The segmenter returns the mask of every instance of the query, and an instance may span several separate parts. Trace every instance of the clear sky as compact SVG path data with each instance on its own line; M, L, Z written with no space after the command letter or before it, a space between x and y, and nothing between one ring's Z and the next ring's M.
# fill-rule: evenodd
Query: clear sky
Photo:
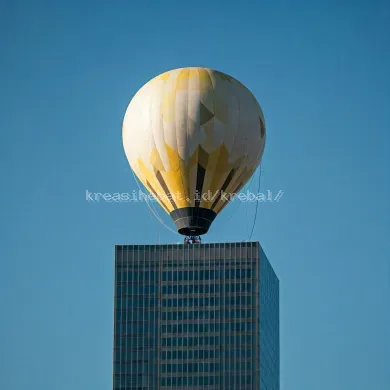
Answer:
M113 325L113 251L115 243L169 243L183 240L162 227L143 203L88 203L84 192L130 192L137 188L124 154L121 138L121 124L126 107L136 91L152 77L168 69L185 66L207 66L231 74L252 89L263 108L267 124L267 142L260 190L285 193L279 202L261 203L252 240L260 240L281 282L281 382L283 390L388 390L390 386L390 306L389 302L390 184L390 7L388 1L308 1L104 1L41 1L14 0L0 2L0 126L1 134L0 249L0 388L10 390L104 390L111 389ZM256 204L242 204L236 212L236 202L222 212L205 241L241 241L248 238ZM257 177L249 187L257 192Z

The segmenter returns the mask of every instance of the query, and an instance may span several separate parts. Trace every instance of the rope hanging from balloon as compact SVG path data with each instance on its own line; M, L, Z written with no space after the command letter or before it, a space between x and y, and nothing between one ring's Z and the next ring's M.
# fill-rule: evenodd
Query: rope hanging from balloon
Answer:
M262 165L260 164L259 170L259 174L258 187L256 197L256 206L254 219L251 232L248 241L250 241L252 237L252 236L255 226L257 218L258 208L259 201L258 196L259 192L260 194L261 175Z
M232 218L240 207L243 202L239 201L238 206L234 209L229 217L226 221L227 222ZM254 179L254 175L253 175L250 181L245 187L246 188L250 188L251 185ZM213 231L213 225L208 232L208 234L211 234Z
M239 202L237 207L235 208L230 216L227 220L228 221L232 218L241 205L242 203L243 202ZM254 177L253 175L248 185L248 189L252 183Z
M131 169L133 176L142 195L145 195L145 199L147 204L149 208L153 214L162 225L170 231L176 234L178 233L172 229L164 223L164 222L158 214L156 210L153 208L151 206L147 200L147 197L143 192L137 179L133 170Z

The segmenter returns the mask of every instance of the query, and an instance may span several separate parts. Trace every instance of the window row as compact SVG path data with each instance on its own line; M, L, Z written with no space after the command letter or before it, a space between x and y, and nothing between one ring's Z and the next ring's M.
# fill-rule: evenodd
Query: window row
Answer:
M257 351L257 347L253 345L241 348L234 348L233 344L229 349L229 344L222 350L213 348L207 349L182 349L184 350L167 349L161 351L161 360L181 360L214 359L219 359L221 355L224 357L225 362L249 359L253 361ZM115 349L115 362L125 362L138 360L139 361L151 361L153 362L157 360L156 343L155 345L151 345L149 349L146 348L134 349L128 346L123 346L125 347ZM260 348L260 354L262 351Z
M158 284L127 284L125 285L117 285L116 290L116 295L117 297L127 295L153 295L158 293L159 292L159 288Z
M145 308L142 308L142 310L137 310L137 308L132 308L132 310L122 309L116 308L116 322L121 322L146 321L157 322L158 318L158 310L145 310Z
M236 371L240 372L245 371L253 371L255 368L255 364L253 360L243 361L235 361L224 361L222 364L220 361L208 362L188 362L182 361L178 363L162 363L160 366L160 371L162 374L169 373L195 374L202 373L214 373L222 371ZM115 374L128 374L130 375L135 373L140 374L157 374L157 366L154 360L152 361L138 361L116 362L114 365L114 370Z
M157 365L151 361L135 361L126 363L122 362L118 362L114 364L114 372L117 374L136 374L140 375L144 374L149 375L157 374Z
M153 308L153 307L157 308L159 303L157 297L153 298L149 298L138 296L134 296L136 297L129 298L125 298L117 299L116 304L116 308L119 310L123 309L144 308Z
M161 373L201 373L212 373L219 372L221 368L220 362L209 362L205 363L185 363L161 364Z
M121 337L117 336L115 340L115 347L118 348L122 347L129 348L141 348L150 349L154 347L158 344L158 340L157 336L140 337L139 335L133 336L126 335L126 336Z
M218 359L220 356L220 349L196 349L194 350L165 350L161 351L161 360L176 360L209 359Z
M222 367L221 362L212 362L176 363L161 364L161 373L196 373L211 373L220 372ZM248 361L231 361L229 362L224 362L223 367L224 367L223 371L252 371L254 368L254 362Z
M222 383L230 385L234 383L239 387L239 385L251 385L254 378L250 375L237 375L230 377L222 378L218 375L214 375L210 376L188 376L190 377L181 376L177 377L177 376L162 378L160 380L160 386L169 388L175 387L198 386L207 386L220 385L222 380Z
M256 310L255 308L236 308L232 309L226 308L227 309L205 310L193 310L189 311L185 310L173 311L161 311L161 317L162 321L173 321L212 320L210 321L219 320L228 320L245 319L248 321L252 321L257 319ZM132 308L132 310L121 310L117 307L116 314L116 323L119 328L119 323L125 323L141 321L148 322L148 321L157 323L159 314L157 310L141 310L138 308Z
M163 271L162 276L162 281L190 281L192 280L201 281L227 279L249 279L257 277L255 268L237 269L233 268L231 269L216 269L194 270L175 270ZM121 270L117 270L116 275L116 283L122 283L126 282L131 283L157 283L159 280L159 270L154 270L148 271L123 269Z
M161 333L175 333L173 334L182 333L203 333L226 332L252 332L256 331L256 322L244 322L222 323L220 322L216 323L210 322L212 323L199 324L195 323L183 324L178 324L162 325L161 329Z
M236 361L240 359L252 359L252 361L254 361L256 356L257 346L253 345L246 347L234 348L234 345L231 345L231 348L228 347L223 350L223 354L225 361Z
M142 348L142 349L119 348L115 349L114 353L115 361L117 362L122 361L120 362L127 361L150 361L157 360L157 354L156 345L155 345L149 349Z
M122 271L117 270L116 275L116 282L118 283L122 282L135 283L156 283L159 281L158 276L159 273L158 270L154 271L142 271L120 270Z
M114 388L119 390L124 390L128 389L135 390L139 390L156 389L157 375L152 375L149 373L140 376L137 372L132 372L133 375L129 375L128 373L119 374L115 375L114 380Z
M145 271L156 270L160 268L161 263L160 259L145 259L147 260L141 259L121 259L116 261L115 269L119 271L122 270L138 270Z
M158 332L158 329L157 324L155 324L151 322L130 322L128 323L121 323L116 325L116 331L117 333L126 334L146 334L151 333Z
M163 311L161 314L161 320L166 321L196 320L200 319L205 320L211 320L224 318L225 319L243 319L252 320L256 318L256 309L241 309L237 308L235 309L213 310L200 310L188 311L184 310L176 311Z
M248 266L249 267L255 267L257 263L257 258L236 259L238 258L224 258L198 259L189 259L188 257L175 262L172 258L160 260L163 270L170 269L168 270L177 269L193 269L197 268L202 269L222 269L227 268ZM143 267L137 267L137 269L141 269Z
M198 337L186 336L178 338L174 337L174 338L163 337L161 340L162 347L186 347L209 346L218 346L222 344L227 345L255 345L256 341L256 335L242 335L222 336L206 336Z
M142 256L130 256L117 259L116 265L118 269L130 267L132 268L143 269L151 267L158 267L158 264L162 264L164 268L168 266L175 267L188 266L188 264L192 265L215 264L226 264L253 263L258 260L255 254L242 255L231 253L223 254L225 253L215 253L210 255L205 253L196 254L190 253L177 252L175 253L164 254L157 257L155 256L150 256L146 258Z
M193 269L197 268L212 269L222 269L227 268L248 266L249 267L255 267L257 263L257 259L253 257L243 259L237 258L228 258L222 257L202 259L196 258L188 259L190 258L182 258L176 261L172 257L168 258L155 260L151 259L146 260L140 259L128 259L117 261L115 268L116 272L127 271L134 272L134 271L138 272L157 271L161 266L163 270L170 269Z
M198 284L180 285L182 284L166 285L162 286L162 291L163 295L180 295L203 294L218 294L223 292L228 293L247 293L256 292L256 282L243 283L237 282L239 283L224 283ZM159 292L159 286L156 284L152 285L146 284L124 284L116 286L116 297L143 295L141 296L150 295L152 297Z
M256 270L253 268L248 268L246 269L231 269L209 270L198 270L178 271L174 270L170 271L163 271L162 278L163 281L188 281L194 280L205 281L209 280L230 279L248 279L255 278Z
M181 251L185 249L189 250L202 251L206 251L214 248L224 250L239 248L257 248L258 243L254 242L239 242L235 243L205 243L200 246L194 247L183 244L174 244L152 245L116 245L116 251L146 251L150 253L161 253L165 251ZM133 193L134 197L137 194Z
M254 306L257 302L257 296L253 295L243 295L237 296L231 295L233 296L217 297L210 297L206 296L202 297L174 298L163 298L160 305L164 308L185 308L200 307L205 308L209 307L230 306ZM121 298L116 300L116 310L123 310L128 309L157 308L159 305L158 298L150 298L137 296L129 298ZM262 313L265 317L268 313L263 308ZM270 315L266 318L273 318Z
M188 298L171 298L162 300L162 307L206 307L211 306L211 307L224 305L237 306L247 306L256 305L257 296L251 295L253 296L226 296L221 298L219 297L210 297ZM145 297L146 304L151 300Z
M245 323L230 323L222 324L218 323L198 324L162 325L161 330L161 335L176 335L176 337L183 337L186 335L196 337L197 334L201 335L224 332L226 333L231 332L253 333L256 329L256 324L253 322L249 322ZM119 339L125 337L137 337L144 338L151 337L154 333L154 337L157 337L158 328L154 324L139 322L137 323L123 323L118 325L116 329L116 338Z
M218 284L220 283L212 284L202 284L176 285L178 284L170 285L166 285L162 286L162 291L163 295L171 295L204 294L217 294L223 292L229 293L244 292L256 292L256 283L234 283Z
M227 368L231 362L235 362L239 360L251 359L253 362L257 349L253 346L248 346L250 347L237 349L235 348L226 348L223 350L213 348L207 349L189 349L177 350L173 349L161 350L161 361L172 360L198 360L219 359L222 355ZM119 348L115 349L115 363L124 362L148 362L152 362L154 365L157 359L156 345L149 348L151 349L141 349ZM263 352L260 348L260 354Z

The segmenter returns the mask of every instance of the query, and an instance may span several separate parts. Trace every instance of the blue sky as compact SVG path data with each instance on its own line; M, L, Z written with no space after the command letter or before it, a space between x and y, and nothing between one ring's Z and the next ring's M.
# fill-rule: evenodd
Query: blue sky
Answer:
M113 248L115 243L175 243L182 239L160 226L144 204L87 203L84 192L130 192L137 188L125 158L121 140L121 121L131 97L146 81L165 70L185 66L204 66L219 69L239 79L253 91L264 110L268 133L260 190L285 191L281 201L260 204L252 240L260 240L281 282L281 381L283 390L386 390L390 388L389 287L390 187L390 9L388 1L244 1L236 2L122 1L17 1L1 2L0 23L0 75L1 187L0 356L0 388L43 390L106 390L111 387L113 314ZM227 207L215 223L206 241L242 241L249 237L255 203ZM257 191L257 177L249 187Z

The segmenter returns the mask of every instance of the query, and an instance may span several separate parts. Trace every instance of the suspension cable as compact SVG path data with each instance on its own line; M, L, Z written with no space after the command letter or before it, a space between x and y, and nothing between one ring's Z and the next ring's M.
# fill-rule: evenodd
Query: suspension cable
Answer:
M258 210L258 206L259 202L258 195L260 192L261 175L262 165L260 165L259 172L258 188L256 196L256 206L254 219L252 228L248 241L250 241L251 240L254 229L256 223Z
M227 220L228 221L232 218L240 206L241 206L242 202L241 200L238 204L238 206L233 210L231 215L230 216ZM247 187L249 188L253 180L254 176L253 175ZM234 197L233 200L234 202Z
M147 204L149 208L153 214L162 225L170 231L176 234L178 233L165 224L161 217L158 215L157 211L153 210L153 209L147 200L147 198L146 194L144 194L141 188L133 170L134 169L131 169L133 176L142 195L145 195L145 199Z

